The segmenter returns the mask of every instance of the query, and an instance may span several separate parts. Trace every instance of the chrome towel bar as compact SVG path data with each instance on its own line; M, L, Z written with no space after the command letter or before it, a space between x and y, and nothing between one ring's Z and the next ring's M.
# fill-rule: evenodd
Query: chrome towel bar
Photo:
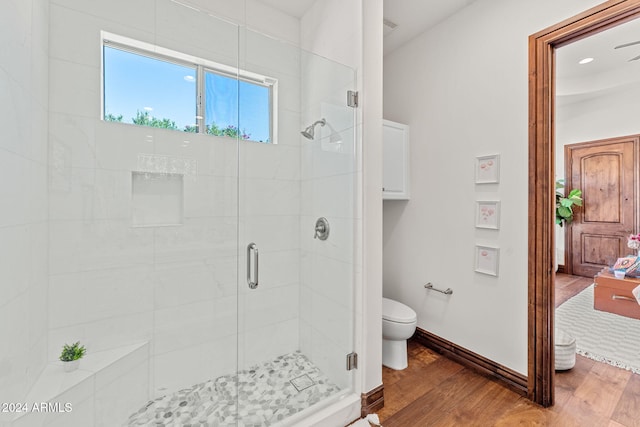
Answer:
M447 290L436 289L430 282L426 284L423 286L427 289L433 290L444 294L449 295L453 294L453 290L450 288L445 289Z

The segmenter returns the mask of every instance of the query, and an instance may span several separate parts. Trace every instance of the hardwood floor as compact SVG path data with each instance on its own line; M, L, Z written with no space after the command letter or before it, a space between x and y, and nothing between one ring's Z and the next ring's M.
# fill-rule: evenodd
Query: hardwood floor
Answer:
M589 286L594 282L593 278L590 278L578 276L572 276L564 274L556 274L555 287L555 306L556 308L567 300L576 295Z
M556 386L555 405L550 408L542 408L517 393L410 340L408 345L409 367L401 371L396 371L383 367L383 375L385 407L377 412L384 427L459 426L513 426L640 427L640 375L582 357L578 355L574 369L556 373ZM558 275L556 282L556 307L591 284L592 279Z

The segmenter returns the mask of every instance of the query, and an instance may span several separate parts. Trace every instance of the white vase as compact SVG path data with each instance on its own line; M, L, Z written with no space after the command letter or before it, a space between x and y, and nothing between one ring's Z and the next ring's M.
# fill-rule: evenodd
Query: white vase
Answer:
M63 361L63 367L65 372L71 372L77 370L79 366L80 360L81 359L76 359L78 360L68 361Z

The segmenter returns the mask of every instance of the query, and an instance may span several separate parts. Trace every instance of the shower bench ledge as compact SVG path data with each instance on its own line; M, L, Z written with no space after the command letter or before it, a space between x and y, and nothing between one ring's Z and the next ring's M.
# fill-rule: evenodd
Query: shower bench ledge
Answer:
M23 425L43 425L32 420L33 416L38 416L44 421L56 416L65 416L64 409L66 403L72 404L72 410L67 412L76 412L79 406L102 391L113 392L114 384L117 391L129 397L128 391L120 389L131 387L130 381L126 381L127 377L132 376L136 378L138 382L135 388L138 394L144 394L134 403L134 408L144 401L148 399L149 382L148 371L149 343L143 342L135 344L101 351L89 353L81 360L79 368L72 372L64 372L62 361L49 361L22 403L26 404L28 411L17 413L12 422L12 427L19 427ZM38 412L32 411L33 405L52 403L59 413L49 410ZM99 403L92 400L91 405L96 411L103 408L98 408ZM122 416L121 421L131 413L127 407ZM116 381L124 379L122 387L118 387ZM146 377L141 385L139 381L141 375ZM131 375L134 371L139 375Z

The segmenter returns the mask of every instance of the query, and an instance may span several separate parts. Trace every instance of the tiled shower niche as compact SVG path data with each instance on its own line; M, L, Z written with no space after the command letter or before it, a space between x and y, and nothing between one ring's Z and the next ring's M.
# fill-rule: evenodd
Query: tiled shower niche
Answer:
M183 224L184 188L184 182L183 175L179 174L142 172L132 172L132 226L137 227L160 226L171 226Z

